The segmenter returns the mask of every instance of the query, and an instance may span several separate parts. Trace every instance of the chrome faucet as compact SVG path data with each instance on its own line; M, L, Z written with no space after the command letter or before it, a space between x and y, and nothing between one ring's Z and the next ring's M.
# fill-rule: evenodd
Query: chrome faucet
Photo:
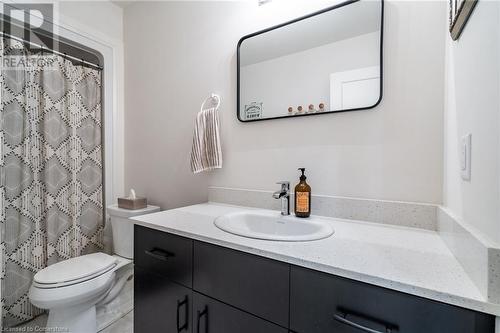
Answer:
M281 181L281 182L276 183L281 185L281 190L273 193L273 198L277 199L281 199L281 215L290 215L290 183L287 181Z

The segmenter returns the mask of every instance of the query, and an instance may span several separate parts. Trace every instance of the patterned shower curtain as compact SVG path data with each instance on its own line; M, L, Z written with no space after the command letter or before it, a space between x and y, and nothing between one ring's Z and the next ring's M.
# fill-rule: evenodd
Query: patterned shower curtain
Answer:
M77 65L57 55L34 55L19 42L0 38L1 84L0 125L1 154L0 161L1 179L0 202L0 216L2 264L2 297L3 327L10 327L35 317L43 311L32 306L28 298L28 292L35 273L48 265L66 259L101 250L103 246L103 176L101 132L101 74L99 70Z

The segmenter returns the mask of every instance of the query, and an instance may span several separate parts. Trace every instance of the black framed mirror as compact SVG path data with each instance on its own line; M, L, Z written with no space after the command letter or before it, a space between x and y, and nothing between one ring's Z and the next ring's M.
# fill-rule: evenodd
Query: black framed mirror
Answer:
M384 0L354 0L342 3L294 20L242 37L237 48L237 116L240 121L245 122L316 115L340 112L371 109L378 105L382 98L383 66L383 28Z

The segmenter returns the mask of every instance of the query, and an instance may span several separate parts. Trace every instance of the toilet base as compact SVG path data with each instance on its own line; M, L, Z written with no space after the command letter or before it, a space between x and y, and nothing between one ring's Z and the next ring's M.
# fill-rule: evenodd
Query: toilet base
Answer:
M52 332L79 333L93 333L97 332L96 317L96 305L82 304L65 308L55 308L50 310L47 323L47 328Z

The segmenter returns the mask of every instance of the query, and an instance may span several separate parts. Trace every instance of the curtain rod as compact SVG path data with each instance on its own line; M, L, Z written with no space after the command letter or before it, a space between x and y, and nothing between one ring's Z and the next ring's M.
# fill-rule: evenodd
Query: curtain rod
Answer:
M72 56L70 55L65 54L58 51L45 48L41 45L28 41L25 40L16 36L11 35L6 33L0 30L0 34L6 37L19 41L23 43L27 43L33 46L40 48L41 52L46 51L55 54L59 55L65 58L71 59L95 68L101 70L103 69L103 67L97 64L92 63Z

